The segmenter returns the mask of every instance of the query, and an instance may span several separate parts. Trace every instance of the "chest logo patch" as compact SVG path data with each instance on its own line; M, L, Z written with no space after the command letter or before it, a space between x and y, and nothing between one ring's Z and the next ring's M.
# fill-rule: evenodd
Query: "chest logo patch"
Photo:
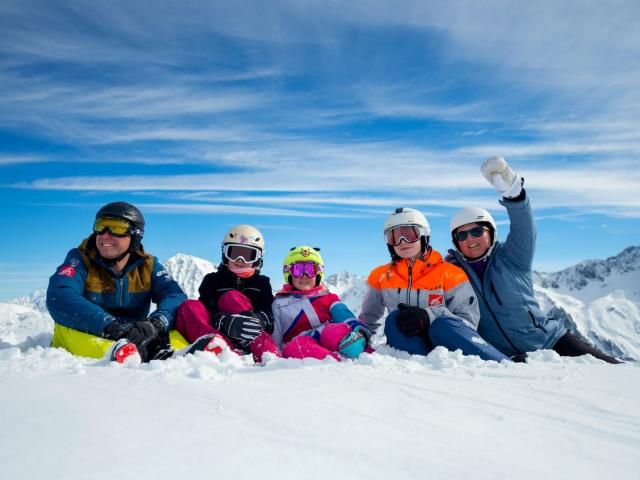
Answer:
M439 306L443 305L444 301L444 296L440 294L429 294L428 301L428 306Z
M75 274L76 269L72 266L63 266L59 271L58 273L60 276L73 277Z

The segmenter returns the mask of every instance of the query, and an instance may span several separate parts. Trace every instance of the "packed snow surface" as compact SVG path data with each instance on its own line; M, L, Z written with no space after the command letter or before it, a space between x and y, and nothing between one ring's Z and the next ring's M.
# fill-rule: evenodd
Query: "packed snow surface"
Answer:
M263 367L229 352L220 357L204 353L145 364L126 363L122 365L73 356L63 350L49 348L53 323L42 307L42 293L0 305L0 383L2 402L0 413L0 478L111 479L117 478L358 479L472 478L565 479L637 478L640 470L640 364L634 361L612 366L588 356L569 360L547 350L532 354L527 364L485 362L439 348L426 357L410 356L378 343L376 353L349 362L270 359ZM354 305L364 288L361 277L341 273L326 280L330 287ZM601 297L616 309L618 299L633 299L633 286L607 280L615 288ZM555 295L570 295L571 291L560 283L539 287ZM179 263L192 272L180 279L182 284L195 274L197 263L183 257ZM572 319L583 328L596 325L579 317ZM611 326L612 343L619 344L623 341ZM597 315L614 315L605 305ZM608 317L595 319L597 325L605 323ZM628 340L635 349L637 335ZM585 302L573 294L571 302Z

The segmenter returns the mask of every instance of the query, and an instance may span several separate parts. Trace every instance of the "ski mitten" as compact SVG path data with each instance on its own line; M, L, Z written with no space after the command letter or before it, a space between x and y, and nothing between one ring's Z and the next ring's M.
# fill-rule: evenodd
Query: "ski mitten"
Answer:
M357 358L365 349L367 345L366 337L360 332L356 331L352 331L347 334L340 342L338 346L338 352L348 358Z
M523 183L523 179L515 173L503 157L499 156L492 156L483 163L481 167L482 175L490 182L502 198L514 198L519 196L522 190Z
M427 337L430 324L435 318L435 315L430 308L422 308L415 306L410 306L403 303L398 304L398 313L396 319L396 323L399 331L406 336L418 336Z

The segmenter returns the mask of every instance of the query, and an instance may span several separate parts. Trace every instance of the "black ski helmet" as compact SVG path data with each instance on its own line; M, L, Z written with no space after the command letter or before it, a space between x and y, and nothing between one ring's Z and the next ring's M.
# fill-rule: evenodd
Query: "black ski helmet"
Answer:
M134 252L140 247L144 233L145 221L143 216L138 208L126 202L119 201L107 204L100 208L96 215L96 219L101 218L117 218L127 220L131 225L131 242L130 251Z

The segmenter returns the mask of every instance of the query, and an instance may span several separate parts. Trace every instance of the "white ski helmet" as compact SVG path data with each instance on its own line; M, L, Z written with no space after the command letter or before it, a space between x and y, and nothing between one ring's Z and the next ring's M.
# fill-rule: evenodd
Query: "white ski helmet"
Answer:
M495 221L490 213L485 209L477 207L466 207L458 212L451 218L450 225L450 230L455 247L459 250L459 247L457 242L453 236L454 232L461 226L472 223L483 223L490 227L491 242L491 246L493 246L497 237L497 227Z
M393 228L403 225L417 225L424 229L424 234L426 237L430 236L430 226L425 216L417 210L409 208L397 208L394 212L388 215L384 225L384 233Z
M263 235L258 229L250 225L236 225L228 230L225 235L221 246L222 252L222 263L227 264L227 257L225 254L225 250L230 245L238 245L248 247L259 250L255 267L259 269L262 265L262 259L265 249L265 244Z
M252 246L258 248L262 251L264 251L265 245L262 233L255 227L248 225L236 225L227 231L224 237L222 244L239 244Z
M394 246L388 243L387 238L387 233L392 229L401 226L410 225L414 225L419 228L421 236L421 255L424 255L428 248L430 235L430 226L425 216L419 211L414 209L401 207L396 208L394 212L388 215L385 222L383 231L389 252L394 262L401 258L395 253Z

